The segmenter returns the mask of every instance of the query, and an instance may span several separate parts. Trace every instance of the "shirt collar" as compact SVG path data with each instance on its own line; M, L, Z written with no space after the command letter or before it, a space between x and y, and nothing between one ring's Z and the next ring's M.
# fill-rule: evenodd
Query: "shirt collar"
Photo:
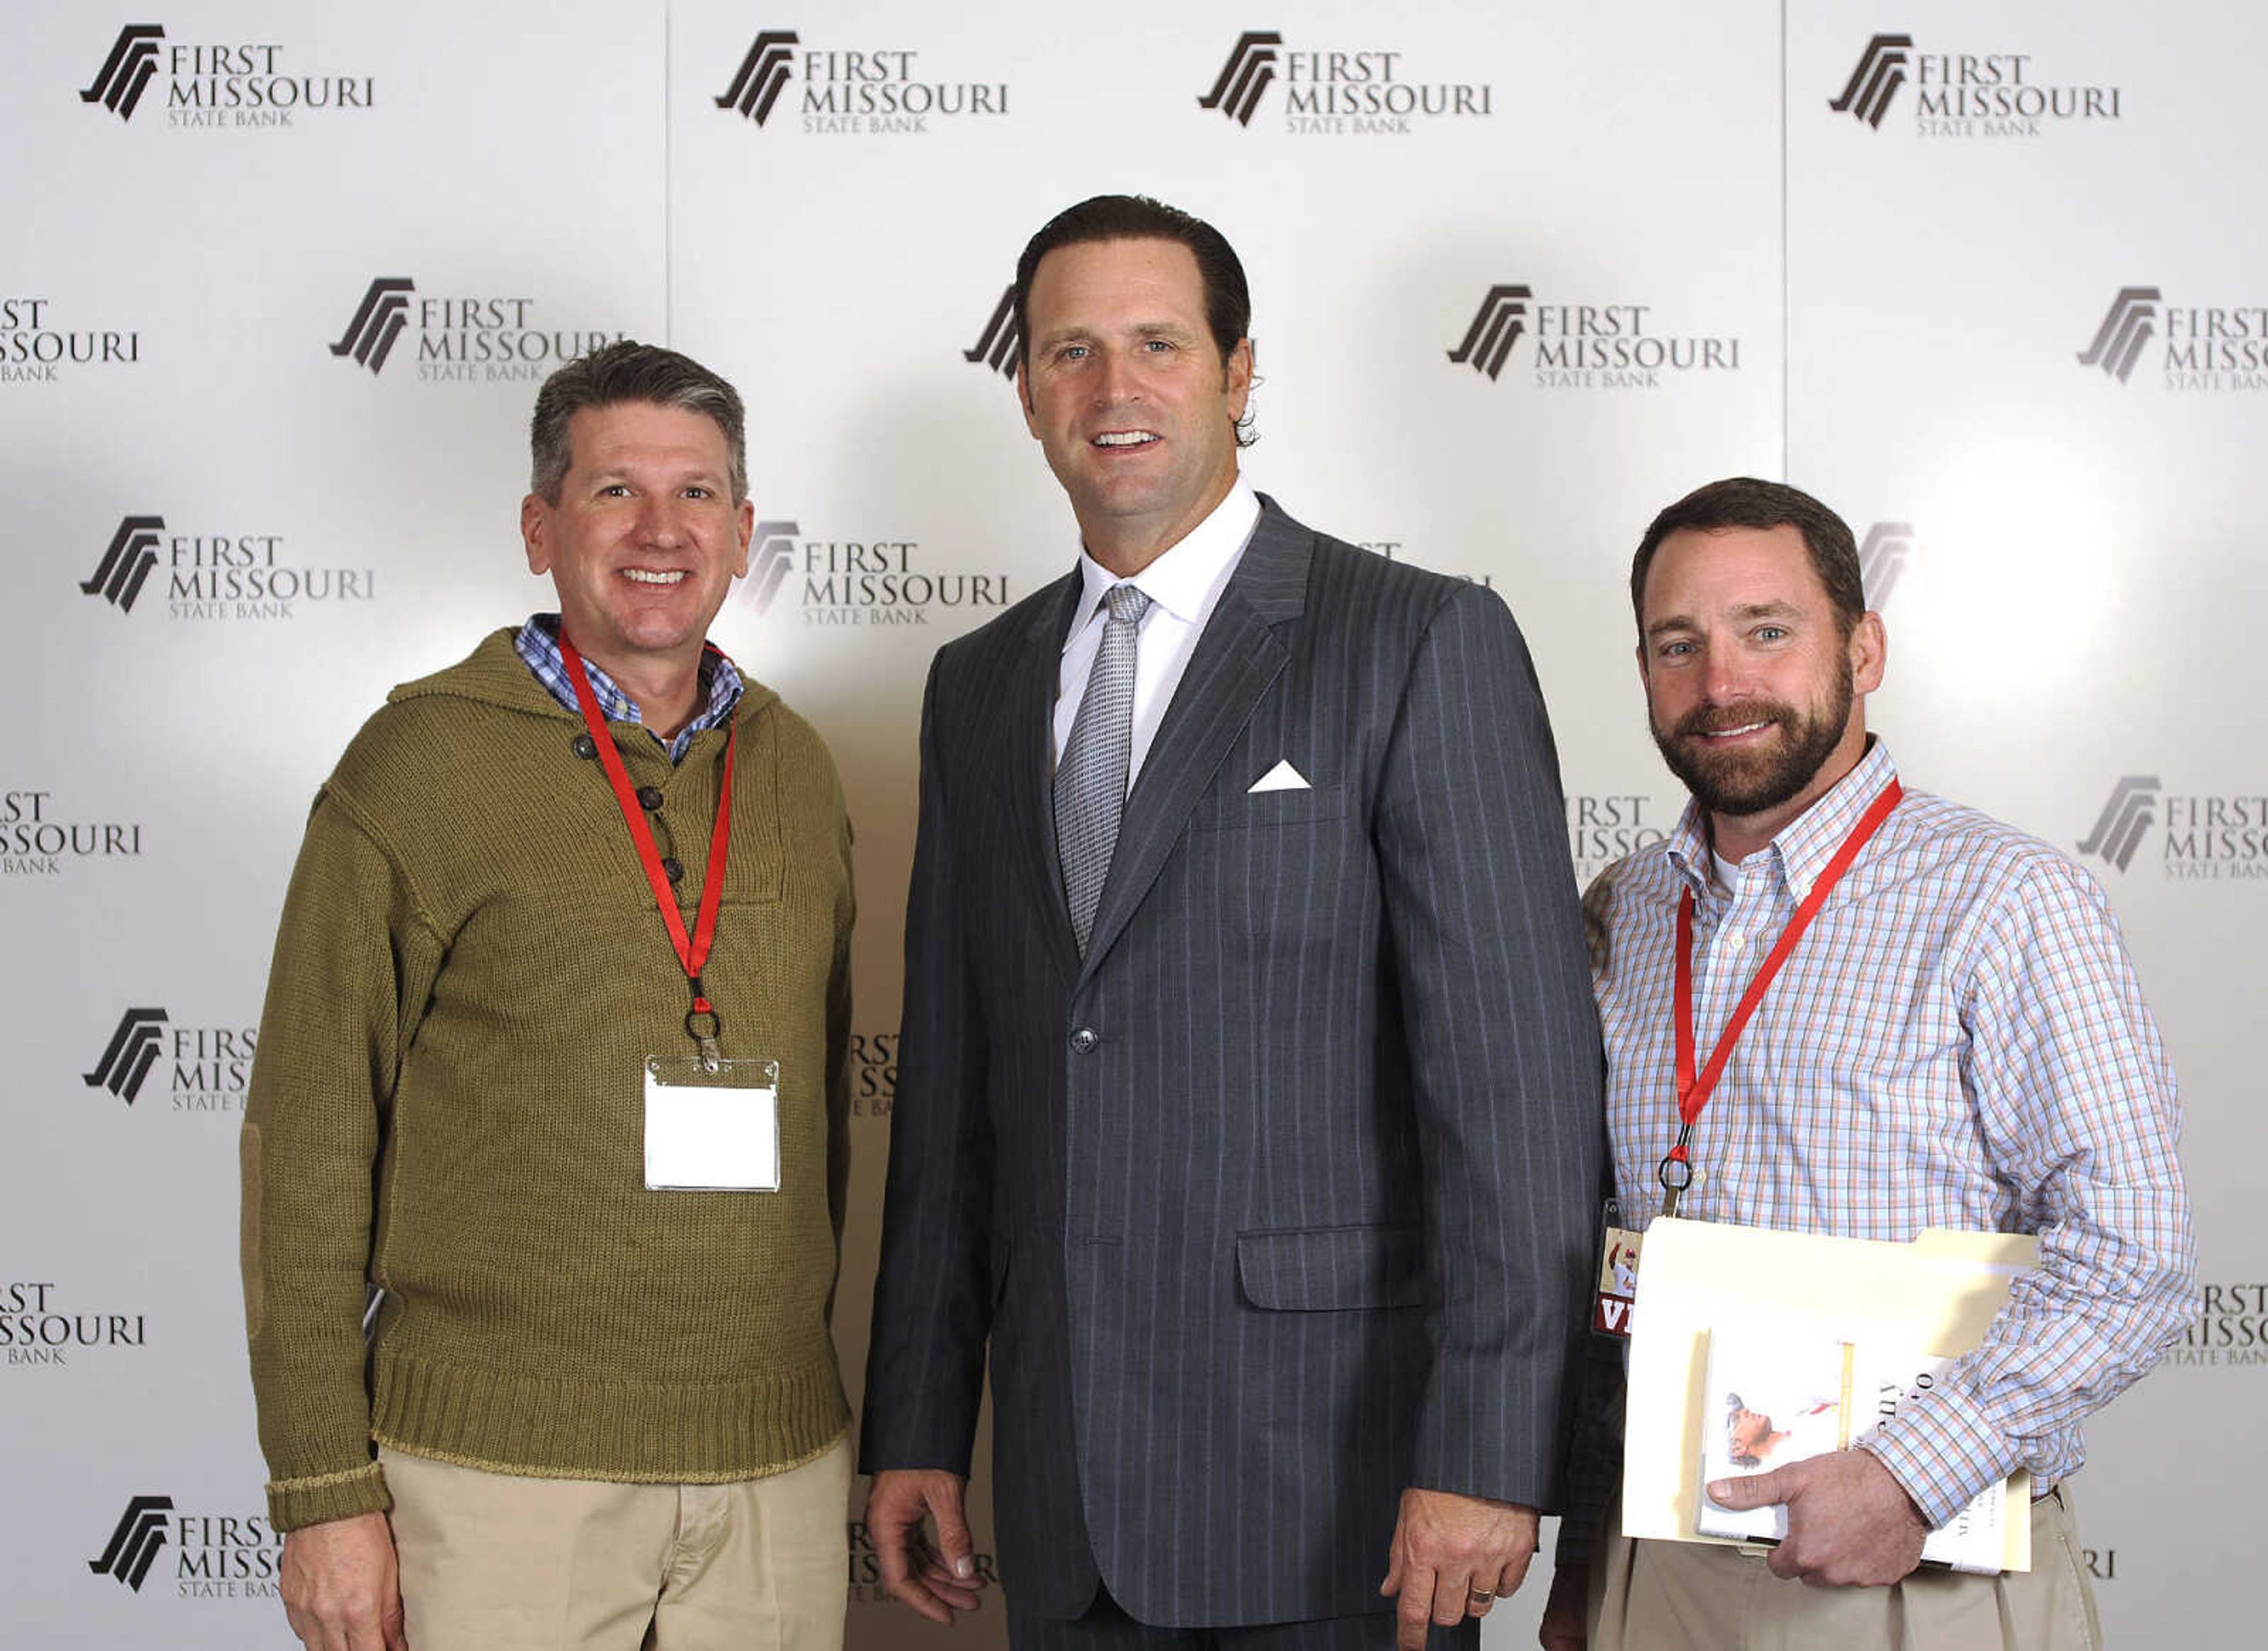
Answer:
M580 715L579 703L557 641L561 620L556 613L533 614L515 635L515 650L535 679L563 708ZM704 648L698 669L703 708L666 746L674 761L681 757L694 734L728 722L744 691L744 680L728 657L712 646ZM644 723L640 708L599 664L585 657L585 668L604 719Z
M1121 583L1131 583L1155 604L1185 623L1194 623L1204 613L1208 599L1233 568L1260 516L1260 505L1254 489L1240 473L1226 497L1194 529L1130 579L1123 581L1097 562L1082 547L1079 560L1082 580L1081 603L1070 633L1074 636L1091 620L1108 590Z
M1885 741L1870 734L1866 752L1852 771L1775 836L1764 852L1775 856L1790 893L1800 901L1808 896L1815 882L1880 792L1897 775ZM1663 848L1671 865L1699 896L1710 888L1710 843L1705 811L1695 798L1687 806Z

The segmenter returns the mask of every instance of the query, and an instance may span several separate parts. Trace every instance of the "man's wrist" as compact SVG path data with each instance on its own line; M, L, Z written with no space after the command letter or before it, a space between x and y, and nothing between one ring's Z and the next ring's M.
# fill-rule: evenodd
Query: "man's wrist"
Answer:
M1880 1461L1911 1500L1928 1528L1938 1529L1955 1516L1982 1491L2023 1464L2015 1445L1999 1432L1968 1391L1955 1381L1942 1380L1930 1391L1915 1395L1856 1442Z

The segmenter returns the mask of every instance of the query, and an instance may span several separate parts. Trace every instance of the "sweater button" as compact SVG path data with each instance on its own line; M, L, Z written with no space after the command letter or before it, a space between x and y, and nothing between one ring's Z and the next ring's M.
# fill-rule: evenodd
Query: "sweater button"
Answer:
M597 747L593 738L586 731L575 736L571 743L571 749L578 759L593 759L597 757Z
M650 811L658 811L663 807L664 796L659 788L651 785L640 787L636 795L641 806Z
M662 870L668 881L674 884L679 883L684 876L684 867L679 860L674 857L665 857L661 862Z
M1091 1027L1080 1027L1071 1037L1071 1046L1075 1052L1081 1053L1091 1053L1100 1043L1099 1034Z

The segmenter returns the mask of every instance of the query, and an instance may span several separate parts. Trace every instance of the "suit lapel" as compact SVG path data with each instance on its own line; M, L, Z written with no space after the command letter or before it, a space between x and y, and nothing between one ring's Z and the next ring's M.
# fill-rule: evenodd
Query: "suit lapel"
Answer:
M1263 515L1193 652L1127 803L1081 974L1091 972L1138 908L1229 748L1288 661L1290 652L1277 628L1303 611L1312 535L1262 495Z
M1005 798L1010 846L1017 862L1012 882L1032 891L1045 914L1043 924L1063 965L1075 965L1076 950L1055 838L1052 798L1052 720L1062 649L1083 582L1076 569L1047 601L1035 604L1035 618L1017 649L1005 707L1009 759Z

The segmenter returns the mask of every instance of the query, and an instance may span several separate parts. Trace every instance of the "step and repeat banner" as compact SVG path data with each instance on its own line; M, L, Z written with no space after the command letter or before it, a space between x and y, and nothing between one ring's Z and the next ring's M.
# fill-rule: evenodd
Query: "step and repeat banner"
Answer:
M729 376L747 396L758 543L717 640L817 723L843 768L858 833L853 1205L836 1319L846 1372L861 1369L893 1090L919 693L931 653L1069 567L1076 527L1015 407L1007 285L1024 238L1064 204L1103 190L1152 193L1219 224L1248 266L1260 386L1248 472L1300 518L1374 550L1493 585L1523 621L1555 715L1578 875L1665 834L1683 800L1646 738L1625 589L1630 549L1659 505L1720 474L1785 476L1850 518L1892 642L1888 686L1871 708L1910 781L1980 806L2074 854L2110 892L2182 1077L2202 1260L2197 1318L2168 1364L2095 1420L2077 1500L2109 1640L2251 1644L2258 1607L2246 1488L2268 1472L2268 1248L2248 1210L2268 1133L2250 1038L2268 950L2268 662L2249 635L2268 606L2258 525L2268 513L2268 237L2236 188L2268 143L2268 15L2238 0L1673 4L1155 4L1134 12L781 0L402 0L389 7L179 0L139 11L18 7L0 69L0 385L12 583L0 640L21 693L0 742L0 1036L9 1053L0 1095L0 1579L11 1643L60 1647L286 1647L242 1346L235 1145L276 918L313 790L382 694L550 600L526 571L516 526L534 389L560 361L623 334L674 344ZM848 1583L854 1646L947 1643L884 1596L853 1506ZM1529 1643L1543 1574L1489 1624L1490 1647ZM952 1644L1002 1644L997 1594Z

